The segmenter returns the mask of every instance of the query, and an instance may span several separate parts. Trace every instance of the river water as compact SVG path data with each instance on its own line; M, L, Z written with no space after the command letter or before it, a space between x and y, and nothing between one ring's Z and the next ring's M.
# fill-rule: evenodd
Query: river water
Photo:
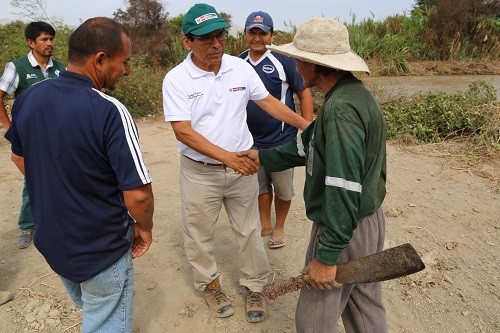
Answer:
M424 93L441 91L442 92L467 92L471 83L475 81L482 80L492 84L496 90L497 99L500 99L500 75L434 75L430 76L390 76L368 77L362 78L367 85L373 89L381 89L389 95L385 97L396 97L400 96L407 97L412 96L420 92Z

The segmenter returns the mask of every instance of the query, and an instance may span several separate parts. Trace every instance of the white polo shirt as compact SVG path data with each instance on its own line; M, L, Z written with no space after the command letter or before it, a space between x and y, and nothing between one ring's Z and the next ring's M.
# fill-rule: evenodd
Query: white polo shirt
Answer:
M252 136L248 128L246 108L249 100L260 100L270 95L261 80L253 68L242 59L225 54L222 59L221 67L217 75L212 72L206 72L193 64L190 52L185 60L166 74L162 88L165 121L191 121L191 127L212 143L228 151L234 152L250 149L253 144ZM179 141L178 153L195 160L210 163L221 163L198 153Z

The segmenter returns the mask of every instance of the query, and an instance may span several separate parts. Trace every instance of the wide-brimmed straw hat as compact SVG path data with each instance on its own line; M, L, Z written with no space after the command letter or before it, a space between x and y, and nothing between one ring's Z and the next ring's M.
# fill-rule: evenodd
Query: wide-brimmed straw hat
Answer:
M302 25L297 31L292 43L279 46L273 45L268 45L267 48L277 52L303 61L321 65L332 68L349 71L358 71L370 73L369 69L364 60L355 53L350 48L348 31L346 26L336 20L328 18L313 18Z

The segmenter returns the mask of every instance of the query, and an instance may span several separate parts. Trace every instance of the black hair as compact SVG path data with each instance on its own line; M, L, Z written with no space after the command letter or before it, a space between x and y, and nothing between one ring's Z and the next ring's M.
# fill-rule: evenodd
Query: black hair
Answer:
M81 64L90 56L99 52L105 52L109 57L113 57L123 49L122 34L129 36L128 32L124 26L112 19L105 17L95 17L87 20L78 27L70 36L68 44L68 61Z
M37 37L38 37L42 34L41 33L45 32L53 36L54 38L56 33L54 28L49 24L45 22L40 21L36 21L34 22L30 22L25 28L24 32L26 40L30 40L35 41Z
M318 73L324 76L328 76L333 73L340 71L337 69L328 67L317 64L315 64L314 72Z

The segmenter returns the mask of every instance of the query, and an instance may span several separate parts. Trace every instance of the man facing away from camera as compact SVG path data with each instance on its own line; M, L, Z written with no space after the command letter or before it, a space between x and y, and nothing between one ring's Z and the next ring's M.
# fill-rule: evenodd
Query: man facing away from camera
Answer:
M202 290L207 304L217 317L229 317L235 312L233 306L221 288L219 271L213 254L216 223L223 204L228 215L231 228L234 232L238 245L238 265L242 276L238 282L246 289L246 320L253 323L263 321L266 317L266 305L261 292L271 272L261 235L258 207L258 185L256 175L257 166L250 158L237 156L238 151L252 148L253 140L246 123L246 106L249 100L253 100L262 108L277 118L303 130L309 123L270 95L252 67L242 59L224 54L224 47L229 24L224 21L214 7L206 4L196 4L185 14L182 26L184 47L190 52L184 61L166 74L163 84L163 102L165 118L171 125L179 142L180 162L180 183L182 226L186 256L193 268L195 288Z
M131 43L127 32L122 25L109 18L99 17L87 20L72 33L69 40L68 69L55 79L43 81L31 87L16 99L13 108L13 123L6 135L12 146L12 160L25 175L35 222L34 244L54 271L59 275L69 295L75 304L83 310L82 332L131 332L134 277L132 259L142 256L150 247L152 239L154 201L149 173L144 163L140 148L137 129L129 112L120 101L101 92L103 88L114 90L122 76L130 74Z

